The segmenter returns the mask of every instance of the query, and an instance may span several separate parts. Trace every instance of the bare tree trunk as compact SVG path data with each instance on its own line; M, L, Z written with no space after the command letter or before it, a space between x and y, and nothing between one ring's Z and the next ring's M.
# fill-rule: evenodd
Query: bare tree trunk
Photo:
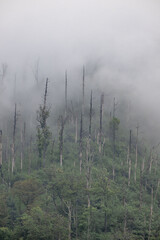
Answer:
M100 104L100 121L99 136L99 153L101 153L102 147L102 128L103 122L102 124L103 118L103 110L104 98L104 94L101 95Z
M84 114L85 100L85 68L83 65L83 71L82 84L82 114Z
M151 232L152 222L153 208L153 188L152 186L151 193L151 200L150 213L149 226L149 231L148 236L149 234L148 239L149 240L150 238Z
M2 166L2 130L0 130L0 169Z
M12 158L12 175L14 170L15 164L15 149L14 151L15 148L13 142L11 146Z
M158 191L160 184L160 179L158 179L157 187L155 195L155 201L157 198Z
M151 149L150 157L149 168L149 172L151 175L152 165L154 159L153 158L153 151ZM154 146L153 149L154 151Z
M75 122L75 143L77 143L78 137L78 120L76 115Z
M68 106L67 101L68 101L67 96L67 70L65 73L65 118L67 115L67 110Z
M140 168L140 193L139 197L140 205L139 203L140 207L141 210L142 207L142 203L143 199L142 198L143 194L143 190L142 179L142 171Z
M89 119L89 138L91 138L92 128L92 117L93 113L92 102L92 92L91 90L90 102L90 106Z
M112 141L113 155L113 182L115 178L115 159L116 155L115 157L116 149L116 131L114 122L116 109L116 104L117 106L116 101L114 97L113 106L113 116L112 131Z
M124 240L126 236L127 220L127 215L126 204L126 200L124 196L124 212L125 210L124 217L124 230L123 228Z
M82 156L83 142L82 144L83 138L83 116L81 112L80 130L80 135L79 150L79 154L80 168L80 175L82 171Z
M137 130L136 143L136 154L135 167L135 174L134 179L136 183L136 181L137 167L138 157L138 132L139 128L138 124L136 128Z
M16 104L15 104L14 119L13 132L13 136L12 151L12 175L14 170L15 164L15 140L16 132L17 118L17 113Z
M90 238L90 218L91 220L90 208L91 204L90 199L90 186L91 170L91 159L90 144L90 137L87 141L86 152L86 176L87 184L86 182L87 194L87 198L88 203L87 203L89 211L88 216L88 225L87 236L87 240L91 239Z
M32 69L33 74L37 85L38 85L39 81L39 59L37 59L35 63L35 65Z
M24 149L24 133L22 129L21 130L21 150L20 159L21 159L20 166L22 172L23 167L23 163Z
M28 174L32 173L31 172L31 166L32 160L31 162L32 148L32 137L31 135L29 143L29 147L28 152L29 150L28 159Z
M67 202L68 216L68 240L71 240L71 230L72 216L71 205L70 201L68 204Z
M1 84L3 84L4 83L4 79L6 75L8 66L7 65L6 63L2 63L1 68L0 74L1 78Z
M60 165L62 168L63 162L63 139L64 125L65 122L64 121L63 116L60 116L61 130L60 128L59 139L59 145L60 159Z
M131 171L132 163L130 153L131 155L131 138L132 132L130 129L130 134L129 147L129 154L128 152L129 156L128 155L129 162L128 175L128 187L130 185Z

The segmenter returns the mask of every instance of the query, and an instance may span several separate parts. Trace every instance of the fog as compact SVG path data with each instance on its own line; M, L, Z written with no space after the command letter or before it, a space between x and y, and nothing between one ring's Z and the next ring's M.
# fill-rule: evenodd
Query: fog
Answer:
M81 85L82 67L84 65L86 69L86 85L88 89L99 89L107 94L111 94L111 98L115 96L120 103L125 97L132 107L131 111L136 124L137 121L141 121L157 140L159 139L160 128L159 124L160 118L159 106L160 98L159 90L160 84L160 2L155 0L42 0L0 0L0 64L7 63L7 71L3 82L1 81L0 97L1 103L1 116L13 109L14 101L18 102L20 108L30 109L32 113L37 109L42 97L40 93L44 86L44 81L47 76L50 82L50 90L49 90L50 102L53 110L57 102L57 96L61 96L64 89L64 73L67 68L69 81L69 92L70 96L77 96L76 92ZM35 67L38 62L38 68L39 88L37 89L34 76ZM55 97L54 102L51 96Z

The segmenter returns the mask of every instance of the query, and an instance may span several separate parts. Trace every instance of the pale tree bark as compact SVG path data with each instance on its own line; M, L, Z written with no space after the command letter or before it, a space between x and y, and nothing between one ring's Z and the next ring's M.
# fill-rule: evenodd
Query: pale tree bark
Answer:
M2 130L0 130L0 169L2 166Z
M24 128L21 127L21 147L20 160L20 166L22 172L23 169L23 165L24 151Z
M64 121L63 116L60 116L60 126L61 124L59 135L59 146L60 160L60 165L62 168L63 162L63 135L64 129L65 119Z
M91 178L91 171L92 159L90 145L90 139L89 137L87 141L86 152L86 179L87 183L86 181L87 195L87 202L88 200L87 205L89 210L88 217L88 225L87 236L87 240L91 239L90 238L90 226L91 216L90 209L91 205L90 196Z
M15 103L14 119L13 132L13 140L11 149L12 155L12 175L15 167L15 139L16 133L17 119L17 108Z
M81 112L80 130L80 134L79 147L79 155L80 169L80 175L82 171L82 157L83 143L83 116Z
M32 72L34 76L36 84L38 85L39 81L39 59L37 59L35 63L33 69L32 67Z
M158 179L157 187L155 195L155 202L157 200L157 196L160 184L160 179Z
M30 138L28 150L28 174L32 173L31 172L32 156L32 135Z
M103 121L103 112L104 98L104 94L101 94L100 105L100 120L99 135L99 153L101 153L102 149L102 135Z
M154 161L153 155L154 147L153 147L150 152L150 156L149 169L149 173L151 174L152 167L153 159Z
M82 113L84 116L85 99L85 68L83 65L83 70L82 83Z
M67 97L68 89L68 84L67 71L65 73L65 118L67 115L67 111L68 105L67 101L68 101Z
M152 223L153 209L153 186L151 189L151 200L150 213L149 226L149 231L148 236L149 234L148 239L149 240L150 240L151 233Z
M124 240L126 236L127 222L127 212L126 205L126 201L125 196L123 200L124 202L123 201L124 209L124 226L123 230L124 238Z
M112 165L113 171L112 169L113 180L114 182L115 176L115 165L116 151L116 131L114 122L113 121L112 128L112 141L113 155L113 167ZM115 119L116 109L117 104L115 99L114 97L113 104L113 120Z
M76 115L75 120L75 143L77 143L78 137L78 120Z
M132 138L131 140L132 136L132 132L130 129L130 133L129 146L128 158L129 160L128 173L128 187L130 185L131 171L132 164L131 157L131 144Z
M90 102L90 106L89 119L89 138L91 138L92 128L92 120L93 112L92 99L92 92L91 90Z
M136 141L136 153L135 166L135 170L134 179L136 183L137 174L137 170L138 156L138 135L139 131L139 127L137 124L136 130L137 128Z

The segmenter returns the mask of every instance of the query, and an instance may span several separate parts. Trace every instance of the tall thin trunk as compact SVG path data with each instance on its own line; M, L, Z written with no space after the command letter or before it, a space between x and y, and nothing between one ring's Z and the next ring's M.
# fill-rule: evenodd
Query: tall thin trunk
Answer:
M0 169L2 166L2 130L0 130Z
M68 240L71 240L71 227L72 217L71 204L72 203L68 203L67 205L68 211Z
M28 152L29 152L28 157L28 174L32 173L31 172L32 156L31 158L32 154L32 135L30 138Z
M128 157L129 161L128 172L128 187L130 185L131 171L132 164L131 157L131 149L132 135L132 131L130 130L129 146L129 150Z
M68 101L67 96L67 92L68 88L67 90L68 85L67 80L68 82L67 75L67 70L65 73L65 118L67 115L67 110L68 106L67 101Z
M113 155L113 182L115 178L115 159L116 145L116 132L114 120L115 120L116 105L116 101L114 97L113 104L113 116L112 131L112 141Z
M154 159L153 156L154 146L151 150L150 155L149 168L149 172L151 175L152 165Z
M152 222L153 210L153 186L151 189L151 200L150 213L149 226L149 231L148 236L149 234L148 239L149 240L150 239L151 233Z
M91 138L92 128L92 117L93 113L92 102L92 92L91 90L90 102L90 106L89 119L89 138Z
M139 201L140 205L139 203L140 207L141 210L142 206L142 204L143 198L142 200L143 192L143 187L142 178L143 174L142 176L143 172L141 168L140 171L140 190L139 197Z
M45 90L44 97L43 111L45 112L47 107L46 104L47 104L47 100L48 88L48 77L46 80ZM44 139L43 152L43 157L42 155L43 159L43 165L45 168L46 160L46 156L47 146L46 142L47 142L46 136L42 136L46 139ZM43 122L44 121L43 131L46 127L46 121L47 119L45 115Z
M134 179L136 183L137 174L137 170L138 156L138 133L139 127L137 124L136 130L137 128L136 141L136 153L135 166L135 172Z
M104 98L104 94L101 95L100 104L100 120L99 135L99 151L101 154L102 142L102 133L103 121L102 123L103 119L103 112Z
M80 169L80 175L82 171L82 156L83 142L82 144L83 140L83 116L81 112L80 130L80 134L79 149L79 155Z
M160 179L158 179L157 187L155 195L155 201L157 198L158 191L160 184Z
M75 122L75 143L77 143L78 137L78 120L76 115Z
M63 139L64 125L64 120L62 116L60 116L60 122L61 126L59 136L59 145L60 159L60 165L62 168L63 162Z
M123 200L124 200L123 206L124 204L124 230L123 228L124 240L126 236L127 222L127 212L126 205L126 201L125 196Z
M16 104L15 104L14 119L13 131L13 135L12 150L12 173L13 173L15 165L15 140L16 132L17 118L17 111Z
M88 216L88 225L87 236L87 240L91 239L90 238L90 224L91 216L90 209L91 205L90 196L90 186L91 170L91 159L90 144L90 139L89 137L87 141L86 152L86 177L87 183L86 181L87 195L87 201L88 201L87 203L89 211Z
M82 84L82 114L84 114L85 100L85 68L83 65L83 71Z
M20 159L21 159L20 164L21 172L23 168L23 164L24 150L24 132L22 128L21 129L21 150Z

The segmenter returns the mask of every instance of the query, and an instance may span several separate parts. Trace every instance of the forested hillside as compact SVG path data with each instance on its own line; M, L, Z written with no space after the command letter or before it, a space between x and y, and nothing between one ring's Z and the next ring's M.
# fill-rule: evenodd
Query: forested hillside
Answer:
M107 96L102 92L91 90L86 93L85 88L85 72L83 68L82 86L79 100L69 101L67 72L65 76L64 91L64 102L57 110L48 103L50 83L47 78L44 86L43 95L37 112L32 113L36 118L36 124L29 129L29 124L18 108L19 106L15 103L13 118L7 118L3 124L4 128L0 132L0 239L9 240L79 240L118 240L122 239L135 240L155 240L160 239L160 172L159 143L153 145L144 140L140 125L136 122L131 122L126 107L127 103L118 103L115 96Z

